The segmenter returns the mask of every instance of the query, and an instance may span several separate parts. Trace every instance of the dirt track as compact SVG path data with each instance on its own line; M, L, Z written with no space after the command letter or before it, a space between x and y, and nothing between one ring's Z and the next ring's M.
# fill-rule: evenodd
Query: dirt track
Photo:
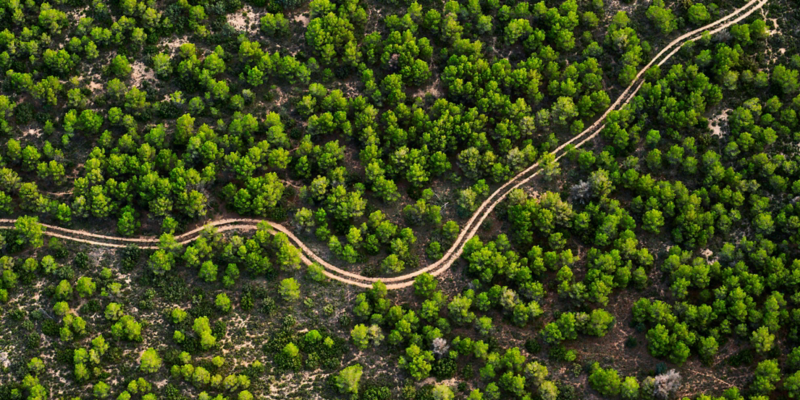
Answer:
M400 276L383 278L370 278L340 269L324 260L316 254L288 229L282 225L267 220L255 219L226 219L209 222L206 226L216 226L219 232L234 230L256 230L259 224L267 224L270 230L285 233L293 243L302 250L301 259L306 264L316 262L324 267L324 274L330 279L365 288L371 287L372 283L379 280L386 283L388 289L401 289L412 285L414 277L427 272L434 276L438 276L449 268L462 253L464 244L471 238L494 209L512 190L525 184L540 173L538 161L518 174L493 192L476 210L452 245L441 259L418 270ZM640 70L633 81L608 109L589 127L553 151L557 161L566 154L565 148L571 144L579 147L596 136L605 127L602 123L611 111L618 110L629 102L643 85L642 77L647 70L654 65L662 65L680 49L682 45L691 40L696 40L706 31L714 34L742 20L763 7L769 0L751 0L747 4L721 19L682 35L667 45L645 66ZM133 243L144 249L158 249L158 238L150 237L130 238L100 235L80 230L73 230L51 225L42 224L46 229L45 234L53 237L100 246L121 248ZM185 244L195 241L204 227L200 227L175 237L180 244ZM7 219L0 219L0 229L13 228L15 220Z

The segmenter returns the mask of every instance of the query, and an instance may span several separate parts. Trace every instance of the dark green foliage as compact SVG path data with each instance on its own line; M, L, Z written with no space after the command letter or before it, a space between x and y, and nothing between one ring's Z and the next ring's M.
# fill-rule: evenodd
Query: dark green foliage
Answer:
M416 400L435 400L433 393L434 386L429 384L423 386L417 390L416 395L414 398Z
M84 252L78 252L75 256L74 261L73 259L72 266L77 270L82 271L87 269L90 265L90 261L88 255Z
M730 366L737 367L747 365L752 365L755 359L755 355L752 349L744 349L728 357L727 362Z
M212 328L212 333L218 340L222 339L225 335L227 331L227 325L225 321L221 320L217 320L214 324Z
M534 339L527 339L524 346L529 353L534 355L539 353L541 350L541 345L538 340Z
M303 2L303 0L277 0L278 3L282 6L284 10L291 10L296 8L300 6Z
M431 374L439 379L448 379L454 376L456 372L457 366L455 360L449 357L445 356L435 361L433 365L431 372Z
M60 363L70 365L74 364L74 349L68 347L64 348L57 349L55 359Z
M9 317L14 320L18 321L22 320L25 316L25 312L23 310L19 308L12 309L14 310L9 311Z
M362 385L362 387L359 391L359 400L390 400L392 397L392 391L390 387L376 384L367 383Z
M548 358L555 361L564 361L567 353L567 349L562 345L559 344L550 348L548 351Z
M215 315L216 309L214 302L211 295L208 295L195 291L192 297L191 307L188 311L191 316L196 317L208 316Z
M169 383L163 388L161 397L165 400L187 400L189 399L180 392L182 391L173 385L173 384Z
M322 340L310 344L307 340L301 341L300 346L301 351L306 354L306 360L305 364L307 369L312 370L318 366L328 370L339 368L341 358L346 350L346 341L336 336L328 336L333 340L333 344L329 346Z
M54 320L50 319L43 320L41 325L42 333L48 336L54 337L58 337L60 328L58 324Z
M157 276L153 275L153 283L159 294L164 300L173 303L179 302L188 299L191 293L190 288L184 279L176 275Z
M280 352L287 344L295 341L296 339L294 332L290 329L282 329L272 334L265 344L263 345L262 349L265 353L270 354L274 354Z
M271 297L266 297L262 302L260 310L261 310L261 312L268 316L272 315L275 311L276 309L276 305L275 300Z
M41 338L38 333L33 332L35 333L29 333L26 337L26 344L28 348L33 350L39 348L39 347L41 343Z
M248 292L243 293L240 300L240 307L245 311L249 311L253 308L254 304L253 297L251 293L252 292L246 291ZM264 312L268 315L270 313Z
M96 313L102 311L103 307L97 299L90 299L80 308L79 313L82 315L86 315Z
M563 385L558 385L559 393L557 399L560 400L577 400L581 398L581 395L575 387L568 384Z
M127 273L133 271L137 264L139 260L141 251L139 249L136 245L129 245L119 251L121 259L121 270Z
M23 103L16 107L14 114L18 125L27 125L32 119L34 115L34 111L33 106L29 103Z

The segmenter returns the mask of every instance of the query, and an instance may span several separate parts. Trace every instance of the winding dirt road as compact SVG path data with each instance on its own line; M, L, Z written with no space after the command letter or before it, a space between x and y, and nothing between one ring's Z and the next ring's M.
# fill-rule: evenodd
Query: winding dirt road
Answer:
M438 276L447 270L462 254L464 245L476 232L498 204L513 190L527 183L539 174L540 170L537 162L519 173L496 190L481 204L468 221L455 241L441 259L422 268L401 276L381 278L367 277L341 269L324 260L315 253L285 226L271 221L259 219L226 219L214 221L175 237L180 244L187 244L197 239L205 226L215 226L219 232L253 230L264 224L273 232L281 232L287 235L293 244L302 250L301 259L306 265L316 262L324 267L323 273L330 279L367 289L375 282L379 280L385 283L388 289L399 289L411 286L415 277L426 272L434 276ZM571 144L578 147L596 137L605 126L603 122L610 112L620 109L629 103L644 83L642 77L646 71L654 65L662 65L677 52L686 42L699 39L704 32L717 33L744 19L757 10L761 9L770 0L753 0L721 19L682 35L668 44L645 66L640 70L633 81L608 109L589 127L553 151L556 160L561 159L566 153L566 147ZM130 244L135 244L144 249L157 249L159 240L155 237L128 238L95 234L81 230L73 230L56 226L41 224L46 228L45 235L72 241L105 247L122 248ZM16 220L8 219L0 219L0 229L12 229Z

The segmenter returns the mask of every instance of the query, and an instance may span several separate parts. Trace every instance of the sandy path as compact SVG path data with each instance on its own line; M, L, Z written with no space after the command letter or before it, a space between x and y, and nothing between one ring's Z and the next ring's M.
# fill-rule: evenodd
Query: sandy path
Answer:
M179 244L186 244L196 240L202 230L207 226L217 227L219 232L234 230L257 230L260 224L267 224L272 232L278 231L283 233L298 247L302 250L301 259L306 265L316 262L324 267L323 273L330 279L368 289L373 282L380 281L387 283L387 289L399 289L411 286L415 277L427 272L436 277L446 271L462 254L464 245L476 232L498 204L513 190L527 183L540 173L538 161L518 174L493 192L476 210L452 245L441 259L421 269L396 277L377 278L365 277L339 268L324 260L315 253L287 228L277 223L266 220L242 218L217 220L175 237ZM620 109L632 99L644 83L641 78L652 65L662 65L678 51L685 42L698 39L706 31L714 34L742 20L763 7L769 0L751 0L747 4L721 19L682 35L667 45L645 66L640 70L633 81L609 108L589 127L553 151L556 160L561 159L566 153L565 148L572 143L579 147L597 136L604 127L603 122L610 112ZM144 249L158 249L158 237L127 238L95 234L80 230L73 230L56 226L42 224L46 229L46 235L93 245L120 248L132 243ZM0 229L13 228L15 220L7 219L0 219Z

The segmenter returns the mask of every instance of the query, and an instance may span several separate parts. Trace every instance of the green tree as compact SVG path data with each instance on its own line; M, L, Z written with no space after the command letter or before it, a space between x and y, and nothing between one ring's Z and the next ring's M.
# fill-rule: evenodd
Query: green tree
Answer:
M336 385L340 393L347 394L358 395L360 380L363 372L361 364L355 364L345 368L339 372L335 379Z
M199 317L194 319L193 326L193 330L200 338L200 344L203 349L206 350L212 347L216 344L216 337L212 333L208 318L206 317Z
M606 334L615 321L615 317L603 309L593 309L591 313L584 329L587 334L595 336L602 337Z
M298 249L289 242L288 236L282 233L276 233L273 238L273 244L277 249L276 260L283 270L290 271L300 269L300 250Z
M711 18L709 13L705 5L701 3L694 3L688 10L688 18L691 23L697 25L701 25L706 22Z
M442 384L437 384L434 388L432 392L433 398L435 400L451 400L455 399L455 395L450 387Z
M170 252L164 251L166 250L159 249L152 254L149 259L149 265L150 267L156 275L162 275L171 270L171 269L174 264L174 255Z
M717 352L718 352L719 346L716 340L713 336L707 336L709 337L699 339L698 351L701 358L706 363L710 364Z
M22 216L17 219L15 223L15 228L19 234L16 240L18 245L22 245L29 244L34 247L41 247L44 242L42 237L45 229L38 221L38 217Z
M640 387L639 383L635 377L629 376L623 380L620 389L622 399L628 400L639 399L639 391Z
M414 293L422 298L427 299L431 298L436 291L438 284L437 279L428 273L422 273L424 274L417 275L414 280Z
M300 287L298 282L293 278L286 278L281 281L279 288L279 292L280 296L285 300L283 301L292 302L298 300L300 296Z
M43 362L40 358L36 357L32 357L34 358L31 358L27 365L29 371L33 372L35 375L39 375L43 372L45 367Z
M109 68L109 72L113 75L120 78L124 78L128 77L132 73L132 69L126 56L122 55L117 55L111 62Z
M289 30L289 25L287 21L282 13L270 14L272 13L267 13L261 18L260 22L262 31L264 31L266 35L271 36L281 36L287 34Z
M796 398L800 397L800 371L798 371L793 374L785 378L783 384L784 388L789 394L789 398Z
M69 282L65 279L60 281L60 282L56 287L55 293L55 297L60 300L69 300L72 295L72 288Z
M210 260L203 262L200 268L199 275L200 278L207 282L215 282L217 279L217 275L218 269L216 265Z
M230 298L225 293L221 293L216 296L215 304L222 312L226 313L230 311L232 307Z
M428 377L432 368L432 362L434 361L434 357L431 351L424 351L414 344L413 344L406 349L405 355L401 356L399 362L400 367L405 370L415 379L419 381Z
M616 370L612 368L604 369L600 367L596 362L593 366L593 370L589 376L589 382L590 386L603 396L612 397L619 395L621 388L621 381Z
M544 381L539 388L539 392L543 400L556 400L559 395L559 390L557 386L554 382L550 381Z
M96 285L90 277L84 277L79 278L76 284L76 290L80 297L91 297L94 292Z
M118 231L121 235L126 236L133 236L135 232L139 225L132 211L125 211L120 217L117 225Z
M393 107L400 103L404 102L406 97L404 90L403 92L402 77L398 74L390 74L384 78L381 84L381 89L389 103L389 107Z
M360 349L363 350L367 349L369 344L369 331L367 327L363 324L357 324L351 331L351 338L355 346Z
M101 381L93 385L93 393L96 398L100 399L108 397L110 393L110 386L104 382L102 381Z
M539 162L542 168L542 172L545 179L549 181L561 174L561 170L558 161L556 161L554 153L547 153L543 154Z
M665 8L663 0L655 0L647 10L646 15L660 31L663 35L668 35L677 28L677 24L671 10L667 8Z
M156 350L151 347L143 352L140 359L140 370L146 373L154 373L160 368L162 364L162 360Z
M767 353L772 350L773 346L774 346L775 336L774 334L770 333L768 327L762 326L756 330L752 332L751 339L751 343L754 347L758 353L763 354Z
M382 261L381 266L385 271L398 273L403 271L405 267L405 263L399 256L395 254L391 254Z
M657 324L654 328L650 329L647 334L648 344L648 349L651 355L658 357L666 356L669 352L670 348L669 332L665 326L661 324Z
M124 338L131 341L141 341L141 330L142 328L141 323L137 322L131 315L124 315L119 321L112 326L111 331L113 336L117 339Z
M769 395L776 388L775 384L781 379L781 375L777 360L771 359L773 360L764 360L757 365L755 372L755 380L751 387L756 394Z
M460 231L460 228L457 222L451 220L445 223L442 227L442 234L448 242L453 242L457 238Z
M112 302L107 305L104 315L107 320L112 321L117 321L123 316L123 312L122 305L118 303Z
M462 295L456 295L448 305L448 310L453 321L459 324L469 324L476 318L473 312L469 311L472 304L472 300L470 297Z
M645 230L656 234L660 232L660 228L664 225L664 219L661 211L654 209L646 211L642 218L642 228Z
M69 312L70 308L67 302L63 301L58 301L60 302L56 302L53 308L53 312L58 316L64 316Z
M800 75L800 71L787 68L782 65L777 65L773 70L771 78L772 82L780 86L784 94L794 94L800 88L800 84L798 82L798 76Z

